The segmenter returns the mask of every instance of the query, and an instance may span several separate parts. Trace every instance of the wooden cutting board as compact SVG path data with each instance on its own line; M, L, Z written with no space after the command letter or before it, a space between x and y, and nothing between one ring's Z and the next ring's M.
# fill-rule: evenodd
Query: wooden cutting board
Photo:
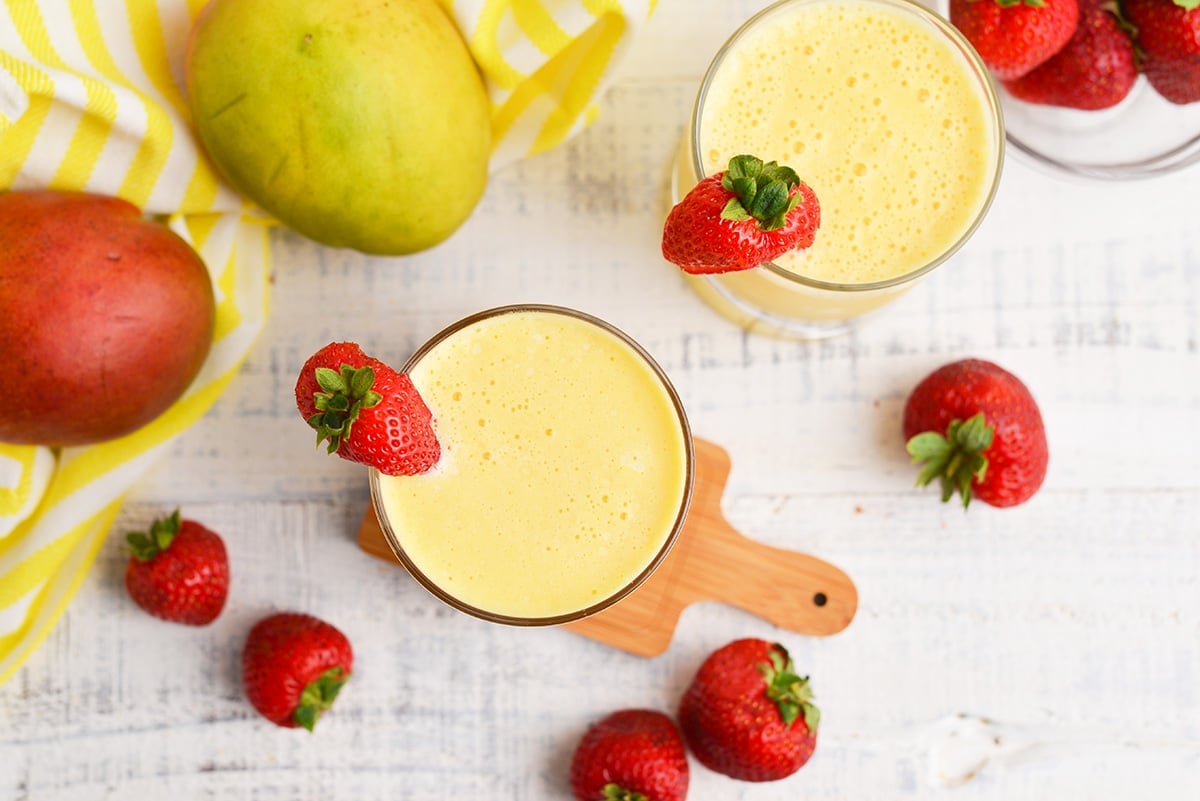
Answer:
M695 440L695 482L692 502L685 525L669 555L652 575L630 595L600 613L564 626L582 635L641 656L657 656L668 649L681 612L693 602L720 601L753 613L780 627L806 635L831 635L848 626L857 609L857 590L848 576L834 565L803 553L763 545L740 534L722 516L721 501L731 465L727 451L712 443L699 439ZM364 551L399 565L385 539L372 509L367 510L357 540Z

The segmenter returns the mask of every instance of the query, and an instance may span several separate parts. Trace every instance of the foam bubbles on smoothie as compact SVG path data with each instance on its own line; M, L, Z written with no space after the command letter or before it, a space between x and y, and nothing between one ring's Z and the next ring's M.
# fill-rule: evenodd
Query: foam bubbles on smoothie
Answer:
M825 281L853 283L881 280L917 269L964 234L984 201L992 144L985 97L972 78L961 55L920 22L894 10L833 0L780 12L747 33L727 58L708 87L701 124L701 144L707 173L723 169L733 155L748 153L790 164L814 189L822 205L822 226L812 247L778 261L781 266Z
M433 411L440 441L455 445L445 468L405 480L386 480L386 506L392 526L412 560L444 587L456 575L451 592L470 604L510 614L543 616L585 607L625 585L650 562L673 525L683 487L683 437L670 397L643 359L614 336L582 321L560 315L520 313L497 316L462 330L430 350L410 375Z

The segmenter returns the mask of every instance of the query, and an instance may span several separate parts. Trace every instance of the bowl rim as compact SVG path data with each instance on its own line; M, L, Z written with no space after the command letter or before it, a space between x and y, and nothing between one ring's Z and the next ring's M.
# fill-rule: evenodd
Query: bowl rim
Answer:
M1174 173L1200 162L1200 131L1185 141L1159 153L1144 158L1110 162L1071 162L1045 153L1018 132L1021 126L1017 124L1018 116L1010 113L1005 115L1005 139L1015 152L1019 160L1056 176L1108 181L1131 181L1148 179ZM1031 108L1036 105L1015 98L1005 90L1002 83L989 74L1002 106L1010 102ZM949 0L916 0L925 5L949 22ZM1139 73L1138 82L1145 83L1144 79ZM1077 113L1096 113L1081 111Z

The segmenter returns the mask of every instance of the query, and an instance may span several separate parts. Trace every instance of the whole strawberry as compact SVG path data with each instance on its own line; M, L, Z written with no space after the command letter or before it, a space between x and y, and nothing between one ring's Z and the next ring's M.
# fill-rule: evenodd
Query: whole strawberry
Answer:
M774 259L791 250L808 248L813 242L820 223L820 207L814 192L791 168L744 155L732 158L727 170L703 179L670 211L664 226L662 249L664 258L692 274L718 273L750 269Z
M1048 60L1064 47L1075 31L1080 15L1078 0L950 0L949 7L951 21L975 48L987 67L1001 80L1011 80L1022 76Z
M1156 60L1143 63L1143 70L1150 84L1160 96L1173 103L1182 105L1200 101L1200 62L1178 62L1168 65Z
M570 775L575 801L683 801L687 794L689 772L684 743L673 721L661 712L643 709L627 709L612 713L592 725L577 746L572 759Z
M1164 98L1176 104L1186 104L1200 100L1200 0L1125 0L1122 6L1125 16L1136 29L1136 40L1142 54L1142 69L1152 87Z
M1117 17L1115 0L1079 0L1080 19L1074 34L1062 50L1045 62L1020 78L1003 82L1006 89L1016 98L1032 103L1075 108L1083 110L1097 110L1114 106L1126 97L1137 80L1138 70L1131 34Z
M922 380L909 396L904 412L903 429L912 462L924 464L916 482L922 487L938 477L944 502L958 492L965 508L973 496L997 508L1013 506L1027 501L1042 485L1048 465L1048 449L1041 412L1028 389L1017 377L993 363L976 359L967 359L944 365Z
M355 343L337 342L325 346L308 359L300 372L295 389L297 408L307 422L317 433L317 444L327 443L327 453L337 453L341 458L371 466L388 475L414 475L429 470L440 459L440 446L432 426L432 415L408 376L367 355Z
M153 522L148 533L132 532L125 537L131 554L125 573L126 588L135 603L150 614L168 621L198 626L210 623L220 614L226 601L229 585L229 566L225 546L220 536L197 522L181 519L179 509L171 515Z
M351 676L353 664L352 648L346 637L332 625L310 615L298 613L277 613L259 621L249 632L243 652L243 685L248 698L256 710L270 721L282 727L302 727L311 731L321 715L331 707L342 687Z
M807 678L798 675L784 646L759 639L740 639L717 650L704 661L681 700L678 718L686 742L700 762L710 769L736 779L759 782L782 779L796 772L809 760L815 748L819 716Z

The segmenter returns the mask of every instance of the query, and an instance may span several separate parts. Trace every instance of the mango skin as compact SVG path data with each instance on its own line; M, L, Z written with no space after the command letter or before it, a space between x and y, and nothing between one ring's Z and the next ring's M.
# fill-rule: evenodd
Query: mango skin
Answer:
M399 255L425 250L449 237L470 215L485 190L491 143L490 107L479 72L457 28L435 0L210 0L192 28L185 60L185 77L194 126L207 153L229 183L289 227L318 242L372 254Z
M128 434L156 418L182 395L200 370L211 346L215 315L212 283L203 262L186 242L162 224L144 218L136 206L114 197L59 191L17 191L0 194L0 362L4 373L0 388L0 442L61 446L93 444Z

